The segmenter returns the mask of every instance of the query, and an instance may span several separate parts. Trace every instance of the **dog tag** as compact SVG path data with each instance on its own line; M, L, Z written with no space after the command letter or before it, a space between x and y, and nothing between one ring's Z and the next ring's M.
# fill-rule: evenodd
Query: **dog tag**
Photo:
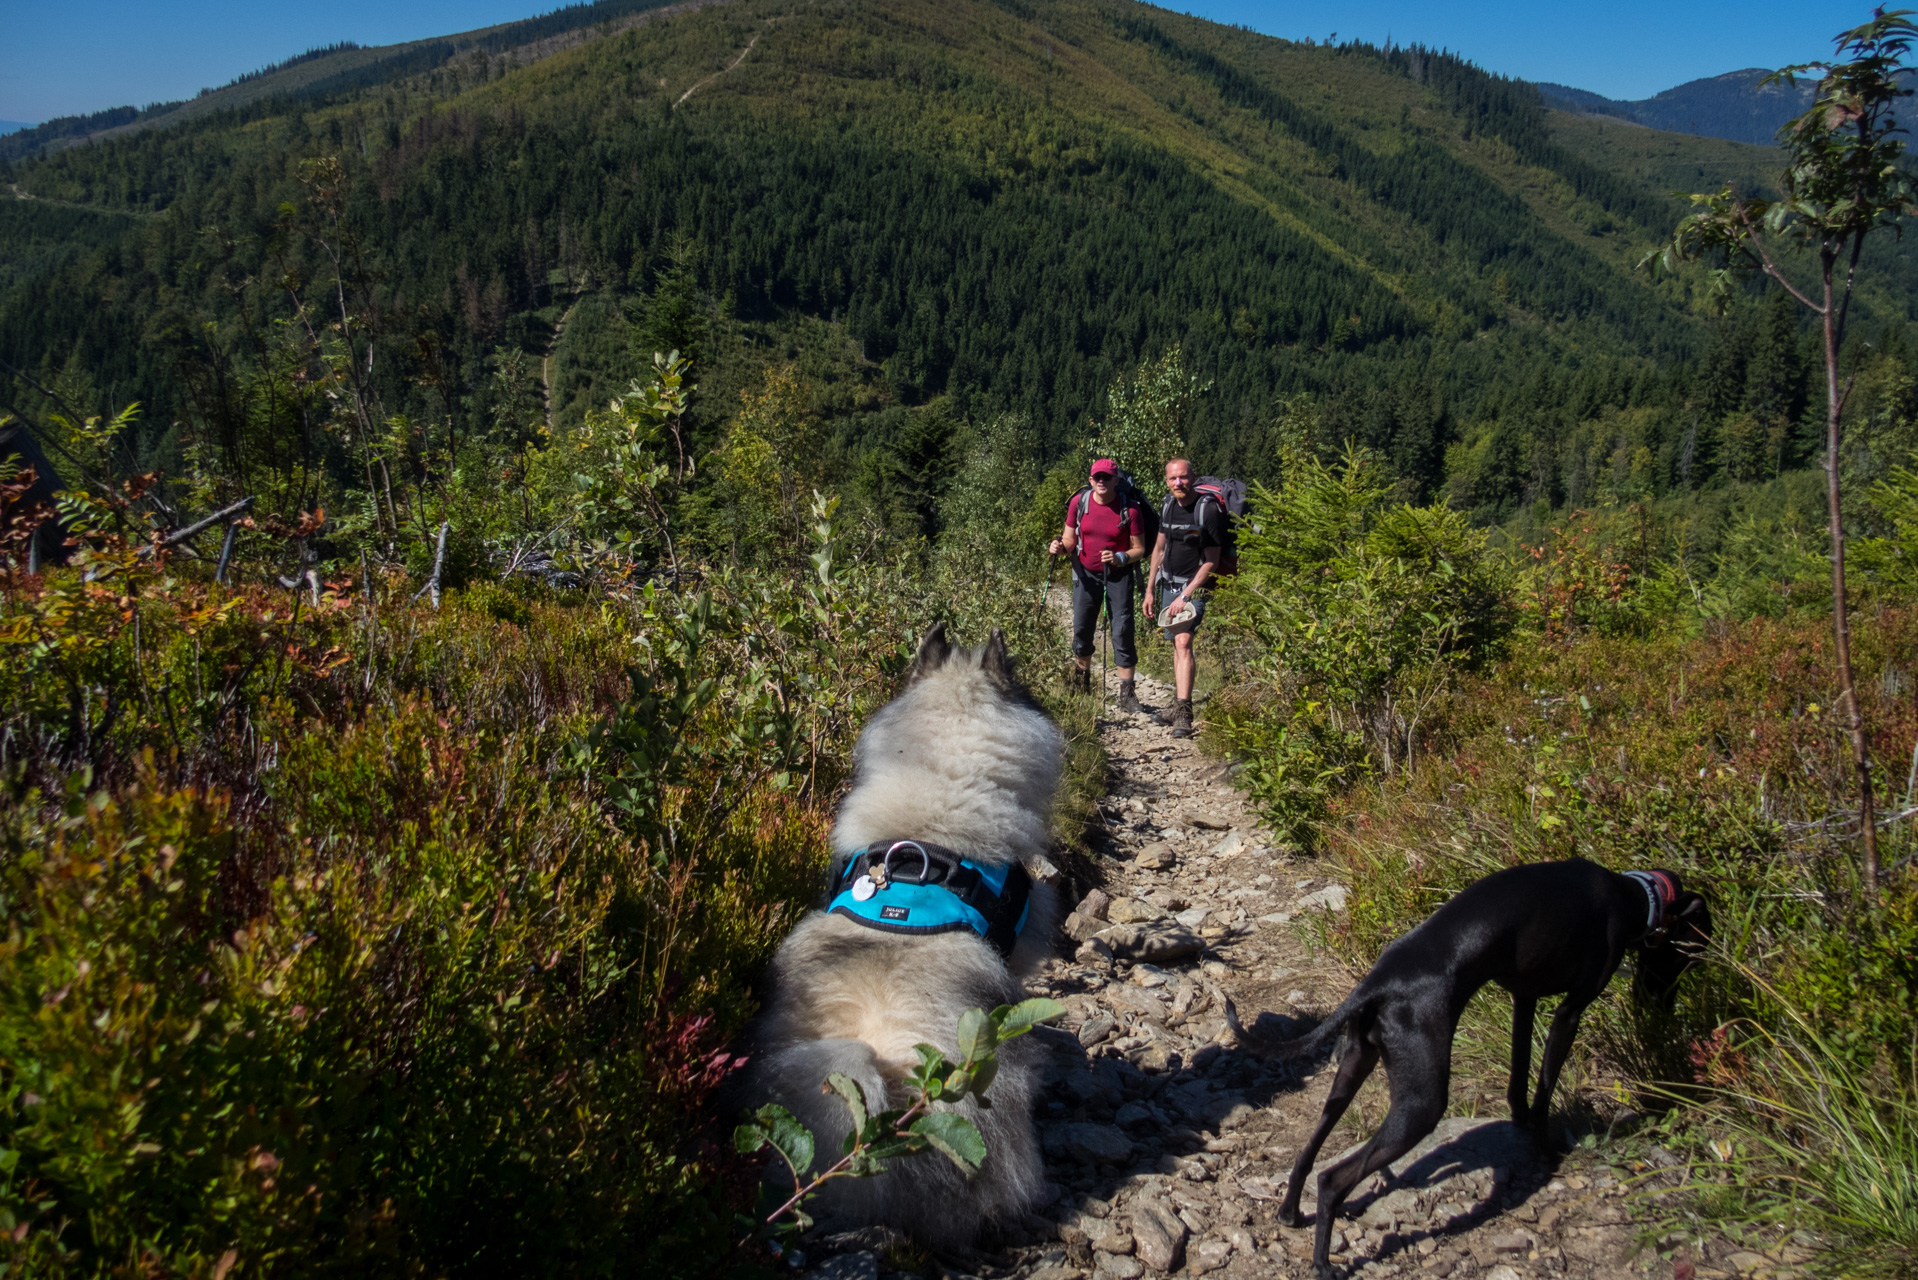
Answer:
M868 875L862 875L854 881L851 890L851 894L856 901L865 901L873 897L876 890L873 880Z

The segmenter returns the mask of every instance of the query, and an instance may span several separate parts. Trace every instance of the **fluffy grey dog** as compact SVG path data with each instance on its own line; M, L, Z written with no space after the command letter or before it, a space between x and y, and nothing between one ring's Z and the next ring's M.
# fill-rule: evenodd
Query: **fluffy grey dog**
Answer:
M747 1038L752 1056L742 1099L753 1107L772 1100L792 1110L815 1134L818 1169L837 1160L850 1121L840 1099L820 1093L827 1074L838 1070L859 1083L873 1107L906 1105L902 1079L919 1062L913 1046L923 1041L952 1052L961 1013L1024 999L1020 982L1047 954L1057 909L1051 890L1034 882L1024 925L1006 955L971 928L917 935L893 932L844 914L814 911L797 926L774 958L768 1005ZM871 718L856 747L854 785L837 814L829 899L847 883L847 863L876 842L916 841L943 847L982 868L1002 869L1043 855L1065 746L1057 729L1016 683L1001 632L981 648L952 648L941 624L924 636L904 692ZM936 1152L893 1163L877 1178L834 1180L813 1207L825 1218L888 1226L932 1247L968 1246L990 1220L1019 1220L1043 1184L1031 1113L1038 1082L1037 1043L1028 1036L1005 1045L987 1110L966 1099L960 1107L980 1128L989 1154L970 1179ZM909 875L915 863L908 857L895 865Z

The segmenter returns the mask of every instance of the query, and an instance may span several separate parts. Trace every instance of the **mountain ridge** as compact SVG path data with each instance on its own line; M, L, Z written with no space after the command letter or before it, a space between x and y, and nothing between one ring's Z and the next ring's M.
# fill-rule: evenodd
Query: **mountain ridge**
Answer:
M1542 81L1537 86L1551 105L1578 113L1608 116L1652 128L1761 145L1772 145L1780 128L1805 110L1813 94L1813 82L1802 78L1793 83L1765 83L1775 72L1762 68L1747 68L1689 81L1640 100L1616 100L1586 90Z
M590 38L578 33L598 25L605 36L660 15L677 14L724 0L590 0L506 23L386 45L363 46L351 41L305 51L187 99L55 118L36 125L0 122L0 159L18 158L34 152L142 129L167 126L276 95L316 98L429 70L477 50L497 55L517 51L525 61L546 57ZM1554 82L1532 81L1553 106L1584 114L1597 114L1671 131L1770 145L1778 128L1809 100L1809 86L1761 86L1769 70L1748 68L1684 82L1641 100L1620 100Z
M506 23L386 45L362 45L349 41L297 54L190 98L139 107L121 106L79 116L59 117L11 134L0 132L0 160L21 158L38 152L175 124L271 98L318 99L430 71L471 55L512 57L522 64L548 57L591 37L579 34L587 28L600 28L598 35L609 35L659 16L686 12L726 0L590 0Z

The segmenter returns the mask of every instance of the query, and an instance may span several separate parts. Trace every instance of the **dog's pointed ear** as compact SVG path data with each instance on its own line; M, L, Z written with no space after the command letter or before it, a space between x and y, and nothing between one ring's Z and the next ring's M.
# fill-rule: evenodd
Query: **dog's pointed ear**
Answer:
M989 682L1002 692L1010 692L1013 688L1013 661L1008 650L1003 631L995 627L981 655L981 667Z
M939 669L946 661L951 652L951 647L947 640L945 623L941 621L932 625L923 637L916 656L908 674L910 681L917 681Z

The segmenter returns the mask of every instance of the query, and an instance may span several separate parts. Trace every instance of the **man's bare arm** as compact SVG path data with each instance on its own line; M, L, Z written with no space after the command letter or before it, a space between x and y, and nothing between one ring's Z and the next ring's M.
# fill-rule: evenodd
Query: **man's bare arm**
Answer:
M1188 597L1202 587L1213 575L1222 553L1222 548L1215 545L1205 549L1201 563L1187 587L1185 593Z
M1150 620L1156 616L1156 585L1161 569L1168 541L1162 530L1155 539L1149 570L1145 583L1144 598L1142 604L1145 617Z

